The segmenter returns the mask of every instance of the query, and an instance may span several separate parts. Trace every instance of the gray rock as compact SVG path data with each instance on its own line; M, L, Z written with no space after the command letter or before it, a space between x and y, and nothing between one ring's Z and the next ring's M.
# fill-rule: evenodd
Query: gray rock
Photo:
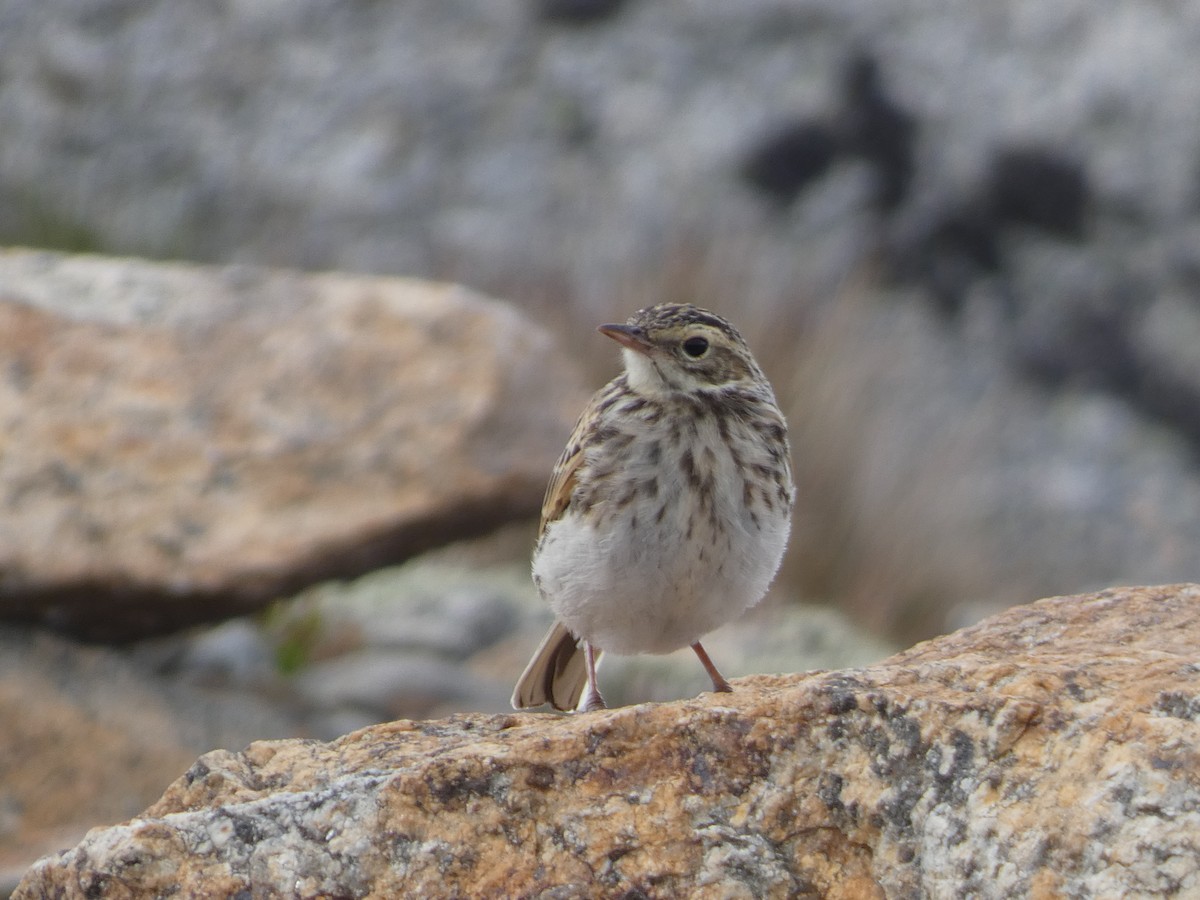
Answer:
M853 626L843 613L831 608L776 601L767 603L704 638L703 645L726 678L783 672L797 672L854 667L875 663L894 652L895 647ZM710 689L710 680L690 647L664 656L603 657L600 666L601 688L609 704L624 705L648 701L667 701L695 695Z
M450 660L463 660L507 635L518 623L519 612L534 591L526 563L468 569L418 560L405 566L384 568L351 582L327 582L306 591L278 611L271 627L280 635L307 621L318 623L310 653L318 657L346 645L430 653ZM332 644L331 651L322 648Z
M192 258L439 275L448 268L484 287L565 278L570 294L594 310L612 295L612 272L655 271L680 244L742 238L777 289L832 290L881 233L901 244L987 185L998 150L1032 143L1083 161L1093 213L1111 239L1098 238L1096 258L1136 262L1170 229L1195 222L1195 135L1200 125L1197 5L1193 0L1166 8L1129 4L1114 13L1080 0L1045 7L1019 0L950 9L918 2L748 0L733 7L677 2L631 4L616 18L584 29L535 19L521 0L482 0L420 7L356 6L330 20L313 0L278 8L193 7L163 2L140 4L133 15L126 0L23 0L7 4L1 37L0 125L12 138L0 150L0 188L11 198L0 223L9 232L84 240L121 252L184 253ZM783 123L798 118L848 129L864 110L846 108L849 61L862 52L878 61L884 99L913 121L912 177L891 221L881 222L872 205L885 172L867 153L842 152L782 216L747 190L737 171L754 146Z
M349 709L373 715L376 722L405 718L422 718L448 710L497 712L507 709L511 688L476 676L462 666L428 655L390 650L363 650L313 664L295 677L294 685L299 701L322 711Z
M275 653L259 626L249 619L242 618L232 620L202 631L178 643L178 652L169 663L162 664L162 668L181 675L190 681L218 686L263 687L271 684L278 676Z
M420 559L401 567L379 571L350 583L319 585L277 610L267 625L269 640L277 645L308 629L304 664L291 684L301 702L320 711L346 706L382 721L402 717L430 717L435 711L507 711L512 686L552 619L550 609L535 592L526 562L463 569L441 561ZM704 642L727 676L868 664L888 654L893 648L855 628L836 610L787 602L777 593L770 602L709 636ZM684 697L704 689L709 682L690 649L665 656L607 657L602 662L604 692L610 701L619 704ZM486 640L470 639L486 623Z

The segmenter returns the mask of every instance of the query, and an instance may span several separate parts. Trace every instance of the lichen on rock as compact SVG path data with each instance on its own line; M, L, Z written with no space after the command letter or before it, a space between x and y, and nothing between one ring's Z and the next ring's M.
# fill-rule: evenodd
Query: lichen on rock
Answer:
M1200 728L1199 585L1120 589L1044 600L915 647L872 667L801 675L762 675L736 681L734 693L564 717L541 714L460 717L375 726L329 743L284 740L206 754L138 819L91 833L78 847L42 861L28 873L15 897L269 894L363 896L553 896L952 897L1169 895L1200 890Z

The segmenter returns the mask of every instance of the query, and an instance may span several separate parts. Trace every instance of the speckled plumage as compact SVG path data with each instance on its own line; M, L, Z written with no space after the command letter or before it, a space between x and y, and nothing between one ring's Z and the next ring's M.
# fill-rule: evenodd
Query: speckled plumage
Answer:
M639 311L624 325L602 325L600 331L624 345L625 371L594 395L581 416L554 471L543 504L541 529L533 561L534 580L559 618L517 684L512 703L520 709L548 702L561 709L575 708L586 686L586 708L603 706L588 659L600 650L623 654L668 652L691 644L709 672L716 690L729 688L700 646L700 638L760 600L774 576L786 545L793 495L786 427L770 386L741 337L725 319L690 305L662 305Z

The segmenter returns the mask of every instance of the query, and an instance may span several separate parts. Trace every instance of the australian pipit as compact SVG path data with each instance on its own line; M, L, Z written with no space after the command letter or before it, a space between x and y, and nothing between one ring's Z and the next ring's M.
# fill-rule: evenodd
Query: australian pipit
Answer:
M547 703L561 709L596 709L606 706L596 683L596 661L601 650L617 654L664 653L690 645L710 675L715 692L731 689L700 643L700 638L761 600L776 572L788 541L793 493L786 425L770 385L738 332L722 317L690 305L660 305L636 312L626 324L601 325L598 330L623 346L624 372L595 394L583 412L553 472L543 503L540 533L533 559L533 579L558 618L517 683L511 703L519 710Z

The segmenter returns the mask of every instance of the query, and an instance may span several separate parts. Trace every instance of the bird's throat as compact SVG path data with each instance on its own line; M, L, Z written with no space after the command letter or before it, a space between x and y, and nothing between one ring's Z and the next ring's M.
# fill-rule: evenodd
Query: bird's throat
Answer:
M671 393L679 388L667 381L661 368L651 357L641 352L626 348L622 352L625 366L627 383L632 391L644 397L660 397Z

